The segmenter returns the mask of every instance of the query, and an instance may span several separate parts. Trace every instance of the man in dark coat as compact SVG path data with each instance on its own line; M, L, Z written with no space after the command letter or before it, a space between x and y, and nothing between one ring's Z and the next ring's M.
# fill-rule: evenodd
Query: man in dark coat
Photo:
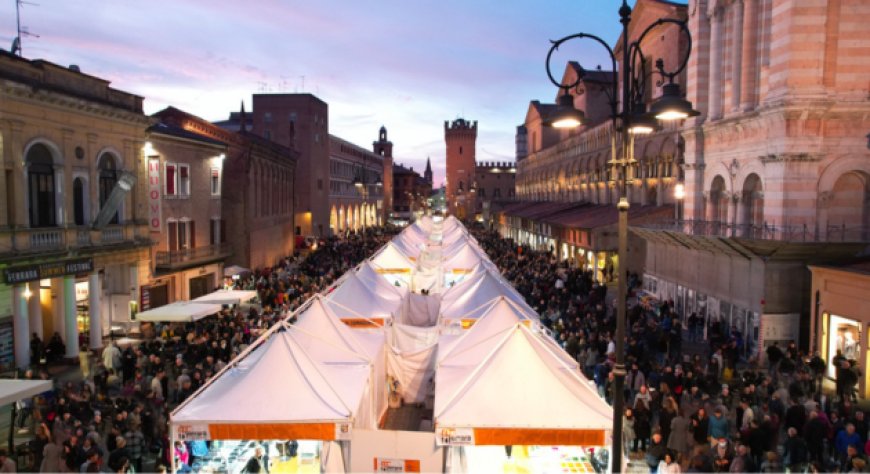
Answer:
M802 472L809 459L807 445L804 439L798 436L798 432L793 426L788 429L788 438L784 444L783 461L783 465L788 468L791 472Z

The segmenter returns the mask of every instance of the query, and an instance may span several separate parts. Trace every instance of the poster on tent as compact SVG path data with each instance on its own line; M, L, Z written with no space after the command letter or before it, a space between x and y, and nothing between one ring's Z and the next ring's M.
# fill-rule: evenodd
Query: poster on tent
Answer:
M175 439L181 441L185 441L206 440L210 439L209 432L209 428L208 424L199 424L184 423L172 425L174 432Z
M474 432L473 428L441 428L437 430L436 443L439 446L471 446L475 444L474 439Z

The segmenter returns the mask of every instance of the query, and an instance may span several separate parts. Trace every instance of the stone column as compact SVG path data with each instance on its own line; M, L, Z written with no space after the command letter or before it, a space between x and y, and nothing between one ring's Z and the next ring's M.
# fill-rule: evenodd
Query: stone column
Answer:
M733 5L733 28L732 32L731 79L732 84L731 97L731 111L738 111L741 103L742 62L743 44L743 36L745 32L743 28L744 20L744 7L743 0L736 0Z
M13 339L15 364L17 368L24 369L30 365L30 355L29 351L30 331L28 316L28 301L24 294L27 287L26 284L18 284L13 286Z
M722 28L722 12L721 8L716 8L710 13L711 31L711 62L709 82L709 114L710 118L717 118L721 117L722 107L722 96L721 79L723 41Z
M740 92L741 90L740 109L744 111L750 110L755 106L756 100L757 62L757 54L758 48L757 44L758 32L758 0L743 0L743 25L741 81Z
M44 341L48 340L43 332L42 309L40 294L40 281L34 281L29 283L29 287L32 294L28 302L29 312L29 317L30 333L35 333Z
M63 277L63 289L64 311L66 352L65 357L71 359L77 359L79 356L79 349L78 330L76 313L75 288L75 277L72 275L67 275Z
M63 282L63 278L55 278L51 280L52 302L52 313L53 331L56 332L63 337L65 337L65 304ZM53 334L46 334L46 341L50 339Z
M90 331L89 335L90 343L89 345L90 349L98 349L102 348L102 322L101 315L102 291L101 279L99 273L95 272L89 275L89 311Z

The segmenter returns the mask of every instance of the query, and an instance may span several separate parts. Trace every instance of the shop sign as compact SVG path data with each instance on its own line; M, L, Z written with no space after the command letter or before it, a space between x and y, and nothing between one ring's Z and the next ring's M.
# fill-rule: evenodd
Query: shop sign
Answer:
M180 441L207 440L209 439L209 429L207 424L180 424L174 425L175 433L175 438Z
M436 444L440 446L470 446L474 445L474 432L473 428L440 428L437 433L436 440Z
M70 275L89 273L93 272L94 268L92 258L84 258L31 265L9 267L4 270L5 280L6 284L15 284Z
M140 306L143 312L151 309L150 293L151 287L150 285L141 285L140 288Z
M160 232L162 228L162 208L160 178L160 162L159 157L151 157L148 161L148 186L149 228L150 232Z
M374 472L410 473L420 473L420 460L411 460L374 457Z
M335 440L351 440L352 436L351 423L336 423L335 428L336 429L335 436Z

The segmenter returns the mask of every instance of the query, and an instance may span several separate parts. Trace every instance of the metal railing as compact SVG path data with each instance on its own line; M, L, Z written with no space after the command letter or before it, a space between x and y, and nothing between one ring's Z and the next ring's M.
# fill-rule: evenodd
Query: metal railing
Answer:
M870 227L864 226L830 225L826 226L811 226L806 224L796 225L781 225L765 222L759 225L750 223L742 224L736 224L718 221L694 220L671 221L661 222L637 225L637 227L651 229L676 231L690 235L714 237L730 237L754 240L766 240L790 242L870 242Z
M156 266L171 266L196 261L203 260L221 255L230 253L230 246L226 243L169 251L157 251L155 256Z

